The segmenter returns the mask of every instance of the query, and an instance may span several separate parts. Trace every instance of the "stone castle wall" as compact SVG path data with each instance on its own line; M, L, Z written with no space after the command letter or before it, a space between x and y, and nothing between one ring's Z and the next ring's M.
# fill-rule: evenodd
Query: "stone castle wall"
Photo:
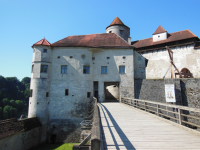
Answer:
M138 99L148 100L158 102L166 103L165 96L165 83L167 84L174 83L175 85L175 89L176 103L169 103L172 104L181 105L200 109L200 79L198 78L191 78L189 79L141 79L135 79L135 98ZM187 121L200 125L200 120L191 119L183 118ZM200 117L200 114L198 113L183 111L183 113L192 115L193 116ZM176 111L175 110L168 108L168 110L172 111ZM161 113L166 114L166 112L165 111L161 111ZM165 108L163 107L163 109L167 109Z
M0 122L0 150L27 150L36 146L40 144L41 143L40 138L42 129L41 124L37 118L35 117L36 118L31 118L20 120L19 121L16 119L10 119L4 120Z

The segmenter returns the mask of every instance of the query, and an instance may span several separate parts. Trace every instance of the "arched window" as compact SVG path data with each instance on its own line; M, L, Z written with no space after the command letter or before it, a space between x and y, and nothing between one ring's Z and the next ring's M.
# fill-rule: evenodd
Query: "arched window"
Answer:
M182 78L193 78L193 76L191 72L188 70L190 69L184 68L179 72L181 72Z

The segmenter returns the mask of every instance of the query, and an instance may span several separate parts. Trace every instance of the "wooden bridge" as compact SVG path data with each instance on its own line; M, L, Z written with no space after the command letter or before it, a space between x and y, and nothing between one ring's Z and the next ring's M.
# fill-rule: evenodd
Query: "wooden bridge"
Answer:
M200 132L191 128L195 126L200 130L198 123L196 124L189 122L189 118L199 120L200 118L193 115L189 115L189 112L193 112L200 113L200 109L193 108L181 106L148 101L133 99L126 98L122 98L122 103L112 102L94 104L99 106L94 107L94 111L96 111L93 116L93 122L91 130L92 131L91 138L91 149L94 150L133 150L153 150L157 149L164 150L200 150ZM84 144L80 144L78 149L85 149ZM182 124L190 126L190 128L186 127ZM188 119L182 118L187 117Z

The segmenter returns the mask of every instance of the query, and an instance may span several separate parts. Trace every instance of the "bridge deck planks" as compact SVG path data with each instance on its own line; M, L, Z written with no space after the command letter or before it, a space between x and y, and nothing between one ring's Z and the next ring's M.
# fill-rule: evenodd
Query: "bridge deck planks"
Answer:
M172 150L173 149L188 150L192 149L196 150L200 150L200 136L194 134L190 132L177 127L169 123L162 121L159 119L147 114L137 110L136 108L132 108L123 104L119 103L114 103L104 103L98 104L99 107L102 126L102 134L104 145L104 150L112 150L116 149L123 150L127 149L130 150L142 150L146 149L150 150L161 149L163 150L168 149Z

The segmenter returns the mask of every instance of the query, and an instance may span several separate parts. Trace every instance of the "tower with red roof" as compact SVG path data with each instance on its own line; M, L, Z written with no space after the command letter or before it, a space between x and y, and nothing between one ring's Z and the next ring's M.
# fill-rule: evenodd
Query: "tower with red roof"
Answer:
M39 41L32 45L33 51L32 65L31 78L31 86L30 84L31 94L29 100L29 111L28 116L29 118L33 117L37 117L40 121L42 125L42 135L40 140L42 142L46 141L47 128L48 120L48 108L49 98L48 96L50 79L51 59L51 44L44 37L43 39Z
M127 42L130 44L131 43L130 32L130 28L123 23L119 18L120 17L116 17L113 21L106 29L106 33L114 33L121 37L122 38Z

